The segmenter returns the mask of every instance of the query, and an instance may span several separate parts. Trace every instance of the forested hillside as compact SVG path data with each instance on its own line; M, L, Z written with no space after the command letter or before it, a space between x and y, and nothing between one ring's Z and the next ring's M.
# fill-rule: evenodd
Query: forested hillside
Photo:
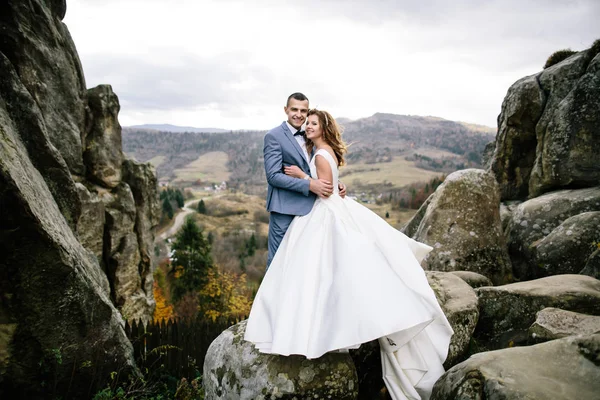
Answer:
M462 168L480 166L481 154L485 146L494 137L491 128L473 126L432 117L407 116L379 113L370 117L352 121L344 120L344 138L350 145L348 159L350 165L388 163L394 160L408 160L419 168L437 172L447 173ZM170 181L175 178L174 171L194 161L204 154L217 151L225 152L228 156L227 167L231 173L228 183L230 187L249 193L259 194L265 191L265 179L262 155L262 138L265 132L256 131L212 133L174 132L123 128L123 145L126 153L141 161L154 161L160 156L160 162L155 162L159 179Z

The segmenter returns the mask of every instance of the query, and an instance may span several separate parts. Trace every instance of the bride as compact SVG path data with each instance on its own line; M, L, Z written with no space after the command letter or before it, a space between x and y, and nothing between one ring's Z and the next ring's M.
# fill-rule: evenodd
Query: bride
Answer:
M434 382L444 373L443 365L453 332L428 283L420 262L432 248L407 237L368 209L348 197L342 199L338 194L338 167L344 164L345 145L342 140L340 127L328 112L313 109L308 112L306 131L308 152L313 154L310 166L312 179L323 178L333 183L335 193L327 198L318 198L309 214L295 218L289 227L256 295L248 321L244 339L253 343L262 353L285 355L303 355L310 359L318 358L327 352L357 348L363 343L376 339L380 342L384 381L393 399L429 399ZM306 174L297 167L285 167L285 174L300 178Z

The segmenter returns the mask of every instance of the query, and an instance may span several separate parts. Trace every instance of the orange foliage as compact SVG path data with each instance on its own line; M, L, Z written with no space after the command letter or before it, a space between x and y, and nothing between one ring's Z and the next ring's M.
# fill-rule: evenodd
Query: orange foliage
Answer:
M164 295L162 290L159 286L156 280L153 283L153 292L156 303L156 306L153 317L154 321L159 321L163 319L169 319L173 318L174 314L173 306L168 303Z

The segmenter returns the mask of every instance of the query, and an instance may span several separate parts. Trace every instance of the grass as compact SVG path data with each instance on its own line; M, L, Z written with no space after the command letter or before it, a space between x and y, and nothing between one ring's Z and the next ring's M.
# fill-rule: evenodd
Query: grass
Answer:
M174 170L176 178L175 178L174 182L196 182L198 179L205 183L219 183L229 180L231 174L228 170L227 164L228 158L227 153L218 151L203 154L196 160L179 169Z
M165 161L166 157L164 156L158 155L160 156L156 156L148 160L147 162L149 162L156 168L157 168Z
M384 184L389 188L398 188L414 182L425 181L440 175L440 173L426 170L416 167L412 161L406 161L403 156L396 156L391 162L370 164L362 163L353 164L342 168L340 174L340 178L348 187L350 192L356 192L366 185Z

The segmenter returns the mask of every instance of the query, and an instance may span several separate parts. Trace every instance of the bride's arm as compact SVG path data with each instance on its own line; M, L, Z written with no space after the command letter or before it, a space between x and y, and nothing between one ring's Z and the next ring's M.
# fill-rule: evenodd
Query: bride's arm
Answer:
M315 157L315 164L317 171L317 175L320 180L323 179L329 182L331 182L333 178L333 174L332 171L331 166L327 160L321 155L317 154ZM333 193L328 191L325 196L320 197L327 197Z

